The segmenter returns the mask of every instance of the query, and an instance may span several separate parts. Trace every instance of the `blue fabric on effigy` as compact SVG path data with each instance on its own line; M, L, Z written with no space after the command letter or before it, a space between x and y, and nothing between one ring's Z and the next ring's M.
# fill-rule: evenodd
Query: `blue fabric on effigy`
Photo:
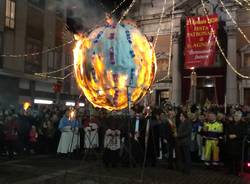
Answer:
M133 50L130 32L135 30L133 26L127 25L122 25L118 24L115 29L107 29L107 27L98 28L98 29L91 33L89 37L92 41L94 45L88 53L88 60L92 60L91 59L93 53L104 56L104 62L106 71L110 70L114 73L121 74L126 74L129 76L134 76L134 72L138 66L134 63L134 59L135 55ZM132 77L129 83L132 86L136 86L136 80ZM111 49L114 55L114 63L111 62L112 58L110 57L111 53Z

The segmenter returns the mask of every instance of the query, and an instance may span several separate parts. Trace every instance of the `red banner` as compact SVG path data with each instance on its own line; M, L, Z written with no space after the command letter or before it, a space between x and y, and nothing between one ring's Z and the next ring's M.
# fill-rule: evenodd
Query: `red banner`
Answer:
M217 37L218 27L218 16L216 15L211 15L213 16L208 16L208 18L205 16L187 17L186 22L186 36L185 57L185 66L186 68L190 68L207 67L213 65L215 62L216 44L215 37L213 36L212 29Z

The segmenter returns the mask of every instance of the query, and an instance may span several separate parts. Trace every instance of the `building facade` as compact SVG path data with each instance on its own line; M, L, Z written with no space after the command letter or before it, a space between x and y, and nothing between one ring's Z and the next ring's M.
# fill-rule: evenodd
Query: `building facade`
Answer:
M47 50L61 45L70 39L72 39L69 34L65 33L65 25L66 19L62 12L58 12L55 8L51 8L49 0L24 0L20 1L12 0L2 0L0 3L0 55L6 54L0 58L0 103L4 106L12 105L16 106L26 101L31 102L36 98L54 100L55 102L56 96L53 87L58 81L55 79L37 77L35 73L54 71L70 64L72 60L71 45L69 45L52 50L48 52L33 55L28 53L35 53ZM73 78L69 77L63 81L62 91L60 96L61 100L69 100L75 97L78 93ZM52 75L58 77L62 77L68 74L71 70L64 70ZM12 57L9 55L18 55L29 54L22 56Z
M156 81L167 75L170 70L170 77L162 81L155 84L154 88L154 92L152 96L152 101L159 105L163 101L168 101L177 105L188 102L190 94L190 75L191 71L184 69L185 27L185 21L187 16L191 16L204 15L204 9L200 0L176 0L173 14L172 12L172 1L167 1L166 10L164 14L160 32L155 50L156 50L158 63L158 73ZM245 10L244 7L240 7L233 1L223 1L231 16L228 16L225 10L219 1L214 0L209 3L205 3L205 7L209 14L218 14L220 19L219 26L219 31L218 38L229 62L241 73L245 75L250 76L249 58L250 48L249 44L239 32L237 27L234 23L231 18L235 19L238 25L246 35L247 38L250 38L250 12ZM217 49L216 63L214 67L197 69L197 93L196 98L198 103L204 103L207 99L212 102L222 104L226 101L227 104L243 104L250 105L250 80L239 77L226 62L226 61ZM164 5L164 0L140 0L139 10L135 16L141 29L150 39L154 40L158 29L161 12ZM171 32L171 21L173 17L173 28ZM169 48L172 42L171 53ZM169 38L172 32L172 40ZM171 63L169 61L171 57Z
M50 49L60 45L72 39L72 35L65 31L66 17L64 12L59 12L50 6L50 0L2 0L0 3L0 55L8 55L0 58L0 103L5 106L21 104L26 101L32 102L35 98L44 99L56 100L56 96L53 87L57 80L49 78L43 78L33 75L36 73L53 71L68 65L72 62L72 46L68 45L41 54L16 57L9 56L27 53L34 53ZM158 105L165 101L178 105L188 101L190 94L190 75L191 71L184 69L185 27L186 16L204 15L202 6L200 0L175 0L174 12L171 0L167 1L165 10L161 24L159 24L162 10L164 4L164 0L141 0L137 2L134 14L140 28L154 44L157 38L156 51L158 67L156 81L161 81L155 83L153 87L154 89L151 95L151 102ZM222 55L217 52L216 61L217 65L210 68L197 69L197 102L204 103L207 99L215 103L224 104L225 100L227 104L250 104L250 81L236 75L226 62ZM210 14L218 13L220 20L219 39L229 61L239 72L245 75L250 75L250 41L247 41L239 32L236 26L221 5L217 0L211 0L211 3L205 3L206 9ZM238 25L250 40L250 12L239 6L232 0L223 1L231 16L236 20ZM70 77L63 81L63 88L60 96L61 100L70 100L76 97L79 92L75 84L73 77ZM62 77L68 74L72 69L65 70L52 75ZM155 37L160 25L159 37Z

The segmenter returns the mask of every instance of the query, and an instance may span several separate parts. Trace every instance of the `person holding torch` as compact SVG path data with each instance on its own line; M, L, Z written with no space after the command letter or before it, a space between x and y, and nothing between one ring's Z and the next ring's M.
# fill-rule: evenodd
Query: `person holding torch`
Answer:
M60 121L59 125L58 129L59 128L61 132L61 136L58 147L57 152L58 154L62 154L63 157L67 155L68 153L72 153L80 144L80 140L78 132L79 128L79 123L76 118L76 113L75 109L69 109Z

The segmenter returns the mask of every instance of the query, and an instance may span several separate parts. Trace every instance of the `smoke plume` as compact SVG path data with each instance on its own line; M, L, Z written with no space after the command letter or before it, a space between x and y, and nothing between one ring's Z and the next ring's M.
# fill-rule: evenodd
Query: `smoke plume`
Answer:
M103 21L105 17L105 12L106 10L104 6L97 0L65 0L57 1L53 0L55 1L49 1L49 9L58 11L59 12L65 14L63 15L67 17L67 24L70 31L75 33L80 32L84 32L97 25L99 25L104 22Z

